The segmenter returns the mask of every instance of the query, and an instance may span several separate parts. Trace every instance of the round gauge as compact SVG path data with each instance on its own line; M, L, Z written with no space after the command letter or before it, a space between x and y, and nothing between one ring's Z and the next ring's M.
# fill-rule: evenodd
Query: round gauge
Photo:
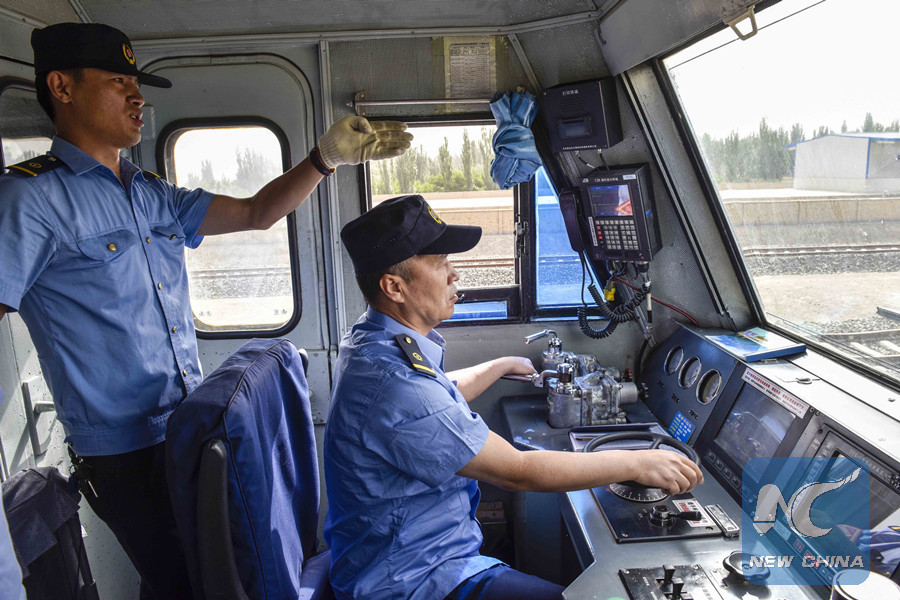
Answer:
M722 378L718 371L710 370L703 375L697 389L697 398L702 404L706 404L715 399L718 395L722 385Z
M676 372L681 364L684 354L683 348L680 346L676 346L670 350L666 357L664 368L665 372L670 375Z
M684 388L689 388L697 381L702 365L700 360L697 356L693 356L683 363L679 375L679 385Z

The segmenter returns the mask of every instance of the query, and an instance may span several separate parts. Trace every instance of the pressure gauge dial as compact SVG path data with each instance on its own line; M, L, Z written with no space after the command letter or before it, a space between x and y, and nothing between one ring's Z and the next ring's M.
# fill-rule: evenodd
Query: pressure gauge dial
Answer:
M680 346L676 346L671 349L667 355L664 365L665 372L670 375L675 373L680 366L684 356L684 349Z
M684 363L679 373L679 383L682 388L690 388L698 379L702 366L700 359L694 355Z

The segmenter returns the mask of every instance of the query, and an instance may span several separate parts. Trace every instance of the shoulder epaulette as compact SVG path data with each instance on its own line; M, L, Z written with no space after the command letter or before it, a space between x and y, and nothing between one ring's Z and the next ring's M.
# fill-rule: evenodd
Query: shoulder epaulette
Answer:
M146 170L142 170L142 173L146 179L157 178L162 180L162 176L152 171Z
M9 174L13 174L25 177L35 177L41 174L52 170L60 166L64 163L59 159L49 154L46 154L41 156L32 158L14 165L8 166Z
M413 368L417 371L431 376L436 378L437 374L429 365L425 360L423 355L416 342L413 338L405 334L400 334L394 337L409 360Z

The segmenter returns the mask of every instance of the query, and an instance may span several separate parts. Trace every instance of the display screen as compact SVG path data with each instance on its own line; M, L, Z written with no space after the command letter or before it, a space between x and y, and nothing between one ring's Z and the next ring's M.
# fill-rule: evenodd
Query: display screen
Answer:
M591 121L589 116L561 120L558 122L559 130L558 128L560 138L566 139L590 137L592 134Z
M857 503L868 502L868 510L870 517L870 530L862 532L862 541L867 542L870 548L871 570L890 576L900 563L900 494L873 476L870 479L870 498L858 498ZM821 478L821 480L837 480L849 475L854 465L862 459L851 459L856 462L835 463ZM858 506L848 505L845 499L840 506L831 508L826 505L822 507L826 511L831 510L833 514L841 514L841 511L850 512L858 510ZM835 451L833 457L849 458L843 452ZM823 497L816 501L821 504L829 499Z
M730 413L714 439L719 448L742 469L751 459L763 457L773 457L796 415L776 403L752 386L744 385ZM752 472L748 469L744 474L757 479L763 474ZM759 470L762 461L757 461L752 464Z
M594 217L629 216L633 215L633 211L631 197L628 185L615 185L603 186L591 185L589 188L590 199Z

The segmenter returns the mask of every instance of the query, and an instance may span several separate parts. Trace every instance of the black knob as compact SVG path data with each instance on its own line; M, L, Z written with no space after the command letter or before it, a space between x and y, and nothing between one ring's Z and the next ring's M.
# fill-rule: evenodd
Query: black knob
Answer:
M671 565L663 565L664 574L664 578L662 583L665 585L672 583L672 579L674 575L675 571L675 566Z

